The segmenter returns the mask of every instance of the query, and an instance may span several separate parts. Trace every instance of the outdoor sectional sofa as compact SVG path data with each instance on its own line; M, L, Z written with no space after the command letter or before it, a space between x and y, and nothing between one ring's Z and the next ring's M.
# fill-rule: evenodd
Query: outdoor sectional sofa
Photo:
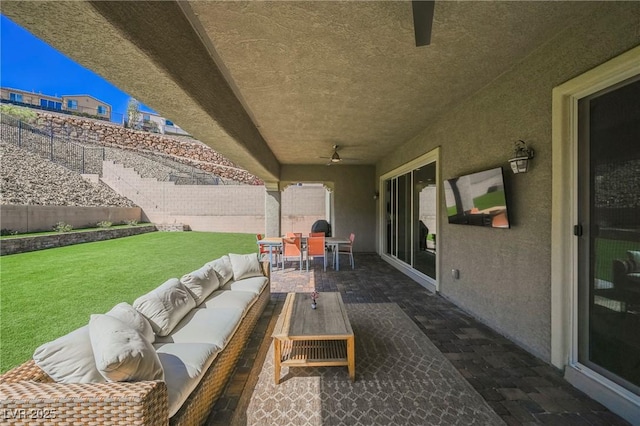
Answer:
M38 348L33 359L0 376L0 413L4 413L1 423L18 424L38 423L76 425L96 424L105 425L198 425L204 422L228 380L256 323L270 299L269 263L259 263L257 255L230 254L207 264L180 279L174 278L136 300L132 305L121 303L105 314L92 316L89 324Z

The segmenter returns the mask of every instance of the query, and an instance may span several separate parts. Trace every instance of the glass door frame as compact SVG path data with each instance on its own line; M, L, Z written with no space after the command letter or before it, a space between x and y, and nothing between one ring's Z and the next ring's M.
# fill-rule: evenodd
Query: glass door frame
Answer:
M378 236L377 251L381 258L386 261L417 282L426 288L434 292L439 291L440 257L441 252L439 248L441 241L440 235L441 209L441 188L440 165L440 148L438 147L425 154L407 163L380 176L378 184L378 211L377 215L378 229ZM436 207L436 234L438 237L435 244L436 256L436 278L434 279L414 268L410 265L397 259L397 258L386 253L386 216L385 193L386 190L385 181L399 177L416 169L431 163L435 163ZM409 207L411 212L413 212L413 203L416 201L412 199ZM409 235L414 235L411 229Z
M615 58L553 89L552 98L552 218L551 241L551 363L565 372L565 378L576 387L632 423L640 417L640 397L591 369L578 361L578 340L579 336L578 309L578 240L572 228L578 223L578 116L580 100L640 74L638 63L640 56L640 45Z

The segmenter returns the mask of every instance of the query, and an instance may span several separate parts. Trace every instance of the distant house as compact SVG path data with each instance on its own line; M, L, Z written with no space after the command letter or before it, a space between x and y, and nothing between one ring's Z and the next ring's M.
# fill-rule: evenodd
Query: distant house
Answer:
M2 101L18 105L31 106L45 110L66 112L99 117L107 120L111 120L112 110L111 105L92 96L84 94L74 95L52 96L19 89L0 87Z
M140 111L139 122L138 120L137 126L130 126L133 127L137 127L147 131L164 134L189 135L186 131L171 121L155 113Z
M69 111L75 111L83 113L86 113L109 119L111 118L112 106L90 95L83 94L81 95L62 95L63 105L63 109Z

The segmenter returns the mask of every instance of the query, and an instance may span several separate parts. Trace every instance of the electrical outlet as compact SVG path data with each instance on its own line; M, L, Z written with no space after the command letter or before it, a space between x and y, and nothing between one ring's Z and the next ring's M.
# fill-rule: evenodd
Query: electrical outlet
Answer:
M451 272L453 279L459 279L460 275L460 271L457 269L452 269Z

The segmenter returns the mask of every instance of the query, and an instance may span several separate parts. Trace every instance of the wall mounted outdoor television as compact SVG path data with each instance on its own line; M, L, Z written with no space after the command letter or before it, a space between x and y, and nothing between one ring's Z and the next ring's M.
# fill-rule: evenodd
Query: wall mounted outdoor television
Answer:
M444 185L445 200L449 223L481 226L499 228L510 228L507 207L502 167L496 168L445 180Z

